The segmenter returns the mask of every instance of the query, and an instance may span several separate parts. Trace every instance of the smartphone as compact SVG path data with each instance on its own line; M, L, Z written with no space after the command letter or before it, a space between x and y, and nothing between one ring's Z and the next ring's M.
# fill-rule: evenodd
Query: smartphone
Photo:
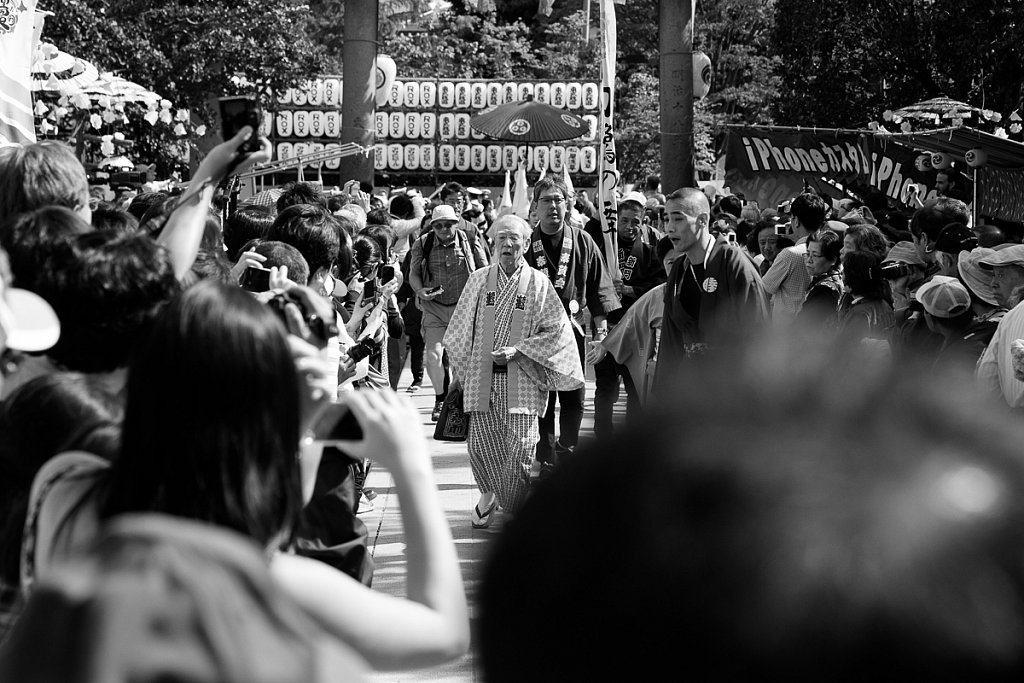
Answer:
M312 428L314 439L323 441L346 440L359 440L363 438L363 432L359 423L346 404L335 403L328 406Z
M435 294L440 293L444 290L442 286L434 286L436 287L429 288L427 291L428 294Z
M371 279L364 282L363 293L363 303L368 302L377 298L377 293L376 280Z
M244 153L252 153L260 150L259 129L261 115L257 101L254 97L240 96L236 97L224 97L218 98L220 113L222 137L225 141L234 137L243 126L252 126L253 134L250 138L239 150Z
M392 265L386 265L381 268L380 281L382 285L387 283L393 279L395 275L395 267Z
M775 235L788 235L788 225L780 223L775 226Z
M737 238L736 239L736 234L734 232L730 232L728 233L727 234L727 241L732 244L736 244Z
M264 292L270 290L270 270L257 266L249 265L241 276L239 284L245 290L256 293Z

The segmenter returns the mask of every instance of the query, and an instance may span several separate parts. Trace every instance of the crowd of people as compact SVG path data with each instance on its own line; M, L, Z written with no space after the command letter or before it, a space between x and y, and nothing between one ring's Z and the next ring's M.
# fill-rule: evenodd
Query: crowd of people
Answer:
M942 194L910 212L805 191L774 210L761 210L741 197L685 187L663 194L657 176L618 196L616 224L606 232L593 199L550 173L535 182L529 218L498 210L486 192L449 181L431 198L409 190L379 193L353 182L334 195L313 183L293 182L242 200L218 194L228 176L269 158L269 141L253 154L239 151L255 132L247 128L211 151L180 195L147 191L108 205L91 196L84 168L68 146L53 141L0 150L0 615L0 679L58 681L85 670L90 681L152 680L191 668L195 680L358 680L366 671L425 667L463 655L471 638L465 593L451 532L441 510L419 418L405 394L431 385L435 423L454 391L470 421L465 447L480 497L469 514L475 529L505 517L481 590L480 646L487 680L597 680L629 675L627 652L646 647L667 667L685 646L692 671L727 677L777 672L807 680L884 671L929 671L953 681L965 671L1019 672L1024 656L1016 626L1024 617L1024 575L1003 551L1020 514L1011 502L1024 481L1013 414L1024 402L1024 247L993 227L973 225L965 202ZM405 600L372 590L373 564L360 514L374 506L365 478L375 462L391 472L399 492L409 568ZM588 364L594 370L594 441L582 437ZM627 399L624 425L612 419L621 388ZM541 635L534 649L509 636L522 631ZM970 437L985 426L985 453ZM633 518L612 506L631 498ZM399 387L407 361L413 381Z

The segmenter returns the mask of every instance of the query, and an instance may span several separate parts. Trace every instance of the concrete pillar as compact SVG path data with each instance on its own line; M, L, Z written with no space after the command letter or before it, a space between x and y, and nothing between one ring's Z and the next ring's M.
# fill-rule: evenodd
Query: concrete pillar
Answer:
M343 60L343 93L341 143L353 142L372 149L374 142L375 84L375 61L377 52L378 0L345 0ZM341 158L340 163L340 176L343 181L351 179L373 183L374 177L373 152L368 157L358 155Z
M696 187L694 157L693 112L693 20L695 0L659 0L660 30L660 104L662 189L666 194L681 187Z

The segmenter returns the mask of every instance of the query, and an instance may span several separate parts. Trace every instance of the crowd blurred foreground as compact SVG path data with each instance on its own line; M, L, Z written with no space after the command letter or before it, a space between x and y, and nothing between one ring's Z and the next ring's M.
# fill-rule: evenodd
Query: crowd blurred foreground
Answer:
M668 671L709 680L857 680L895 676L939 680L1018 680L1024 672L1024 561L1020 552L1024 480L1019 409L1024 399L1023 246L972 223L965 202L942 192L906 217L803 192L777 211L755 211L742 199L685 188L662 194L657 181L619 196L615 226L603 232L594 203L563 178L547 176L535 182L528 219L503 212L482 192L447 182L433 198L348 185L342 197L327 198L312 184L294 183L235 208L215 194L230 176L269 158L269 142L245 128L210 153L180 196L138 195L121 207L91 203L84 169L67 146L50 142L0 150L0 370L0 581L3 616L0 681L361 681L370 671L422 669L463 656L473 635L486 681L626 680ZM439 439L457 412L479 498L469 518L478 529L503 516L477 597L479 617L471 631L463 579L416 412L397 388L407 360L414 390L430 380ZM403 599L376 592L361 512L374 503L365 478L373 465L388 469L400 496L408 575ZM595 365L594 440L581 435L587 363ZM625 425L610 418L621 382L628 399Z

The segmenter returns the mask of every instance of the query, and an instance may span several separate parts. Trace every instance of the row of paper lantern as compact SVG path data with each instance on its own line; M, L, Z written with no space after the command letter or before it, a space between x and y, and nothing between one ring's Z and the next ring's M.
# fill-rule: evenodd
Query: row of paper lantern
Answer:
M915 166L918 171L924 172L930 170L946 170L952 167L954 159L951 155L941 152L935 152L930 154L925 153L918 156L915 161ZM973 148L964 153L964 161L969 168L979 168L985 166L988 160L988 154L984 149L978 148Z
M487 137L473 129L470 124L471 114L400 112L376 112L375 117L375 132L377 139L435 139L483 140ZM260 129L261 135L270 135L270 121L276 119L276 132L279 137L289 138L293 137L336 138L341 135L341 113L336 111L281 111L272 116L268 113L264 116ZM590 142L595 140L598 120L596 115L583 115L589 126L588 132L581 137L583 141Z
M506 170L515 171L522 161L527 171L539 171L543 168L560 173L564 164L570 173L596 173L598 161L598 150L592 146L553 146L449 145L377 144L374 149L375 170L409 171L428 170L499 173ZM295 143L283 142L277 144L275 158L279 160L308 155L338 147L338 143ZM340 157L322 162L312 162L306 165L312 169L320 165L334 171L340 167Z
M514 101L520 101L531 97L536 101L571 110L581 109L595 111L600 107L599 84L591 82L461 82L422 80L418 81L394 81L387 94L386 105L393 108L406 108L483 109ZM342 80L333 78L312 80L305 88L293 88L278 93L277 100L281 105L310 106L337 106L342 104Z
M549 146L457 145L410 145L393 143L374 145L374 164L376 170L406 171L431 170L490 173L500 173L506 171L515 171L521 163L527 171L538 171L545 169L554 172L561 172L564 164L569 173L595 174L598 164L598 150L592 146Z

